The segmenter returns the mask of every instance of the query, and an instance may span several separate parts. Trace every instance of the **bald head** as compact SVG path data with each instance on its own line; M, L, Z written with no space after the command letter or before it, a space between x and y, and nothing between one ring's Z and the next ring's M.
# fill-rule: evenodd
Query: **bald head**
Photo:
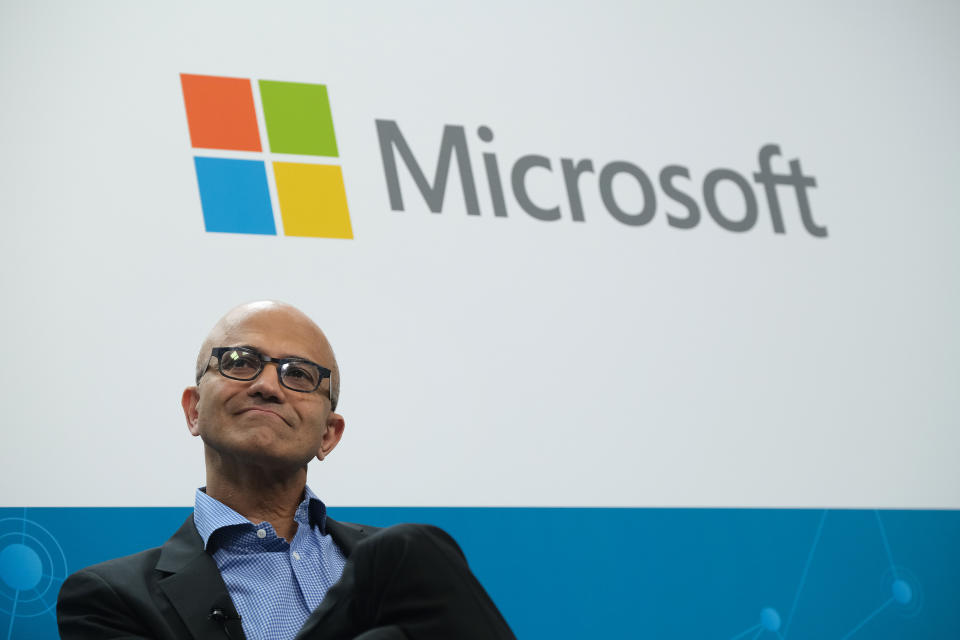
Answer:
M305 314L291 305L275 301L258 301L237 306L230 310L214 325L201 345L196 364L196 379L197 385L208 368L213 348L223 346L243 346L233 340L242 333L246 336L261 335L264 341L288 343L292 345L290 353L277 353L267 354L276 357L299 355L331 369L330 391L331 409L335 411L339 395L340 381L339 368L332 348L322 330ZM304 353L298 353L303 348L309 350Z

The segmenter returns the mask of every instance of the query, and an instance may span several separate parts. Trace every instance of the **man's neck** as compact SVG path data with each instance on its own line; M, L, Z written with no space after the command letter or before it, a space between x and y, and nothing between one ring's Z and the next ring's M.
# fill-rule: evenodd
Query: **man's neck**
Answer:
M294 518L297 508L304 497L306 482L306 466L293 473L282 473L244 466L242 473L230 473L230 469L217 465L211 466L208 459L206 494L257 524L265 521L270 523L277 535L291 542L298 528Z

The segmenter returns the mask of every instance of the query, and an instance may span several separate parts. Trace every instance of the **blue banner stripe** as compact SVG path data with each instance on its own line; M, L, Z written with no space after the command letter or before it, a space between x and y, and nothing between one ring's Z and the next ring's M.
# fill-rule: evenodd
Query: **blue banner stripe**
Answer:
M650 637L655 638L849 638L960 637L960 511L910 510L658 509L567 508L343 507L329 509L333 518L382 526L402 522L427 522L446 528L460 542L473 568L520 638ZM188 508L6 508L0 509L0 638L56 638L54 608L57 589L66 574L93 563L162 544L192 510Z

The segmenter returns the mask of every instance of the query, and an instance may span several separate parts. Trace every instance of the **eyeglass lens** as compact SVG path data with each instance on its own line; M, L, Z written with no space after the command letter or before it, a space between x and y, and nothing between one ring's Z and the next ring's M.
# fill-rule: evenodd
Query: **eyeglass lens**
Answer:
M244 349L232 349L223 353L220 358L220 370L225 376L241 380L251 380L257 377L263 367L260 354ZM312 391L317 388L321 379L321 374L317 366L306 362L291 361L281 365L279 371L282 384L294 390L303 391Z

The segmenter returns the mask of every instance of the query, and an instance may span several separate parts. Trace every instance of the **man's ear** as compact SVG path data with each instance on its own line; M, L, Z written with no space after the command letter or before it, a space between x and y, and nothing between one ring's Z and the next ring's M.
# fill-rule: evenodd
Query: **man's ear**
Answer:
M199 393L196 385L185 389L182 395L181 402L189 431L194 436L199 436L198 421L198 412L197 407L199 399Z
M337 445L342 437L345 427L345 421L342 415L332 412L328 416L325 431L322 438L321 447L317 454L317 458L322 461Z

